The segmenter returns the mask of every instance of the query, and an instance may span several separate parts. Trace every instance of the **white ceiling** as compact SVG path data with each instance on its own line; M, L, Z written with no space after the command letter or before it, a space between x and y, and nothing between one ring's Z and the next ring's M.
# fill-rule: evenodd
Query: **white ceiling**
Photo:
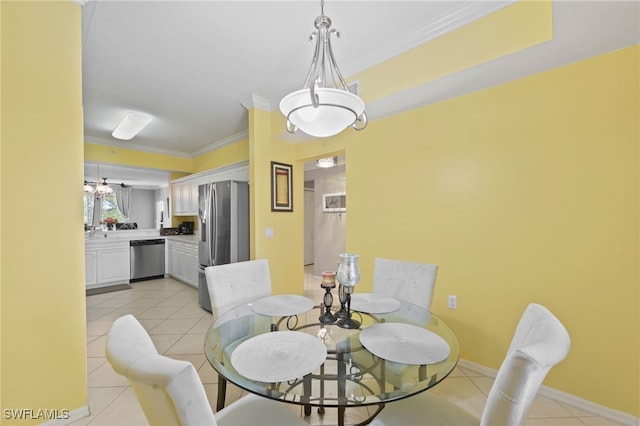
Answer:
M246 137L248 125L247 114L242 102L252 95L261 96L274 110L284 95L301 87L311 60L313 45L307 40L320 9L320 2L315 0L283 1L129 1L91 0L83 6L83 103L86 141L191 157L227 142ZM554 36L553 40L432 82L406 93L400 93L366 106L370 120L494 85L640 42L640 3L636 1L556 1L554 5ZM325 12L342 35L333 44L337 62L346 77L457 27L502 8L513 1L358 1L326 0ZM131 141L123 142L112 138L110 133L128 110L144 111L155 117L150 125Z

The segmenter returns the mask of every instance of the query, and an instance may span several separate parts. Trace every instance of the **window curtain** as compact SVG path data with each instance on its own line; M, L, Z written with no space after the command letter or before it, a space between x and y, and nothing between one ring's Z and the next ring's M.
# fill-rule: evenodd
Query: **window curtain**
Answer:
M102 199L97 196L97 193L93 193L93 209L92 222L92 226L95 227L99 226L102 214Z
M132 193L132 188L114 187L114 195L116 200L117 206L121 213L128 221L131 203Z

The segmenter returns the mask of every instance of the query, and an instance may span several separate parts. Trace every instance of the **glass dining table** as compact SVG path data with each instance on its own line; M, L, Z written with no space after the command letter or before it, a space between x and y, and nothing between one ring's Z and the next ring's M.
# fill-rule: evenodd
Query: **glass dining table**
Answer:
M455 333L446 323L429 311L405 301L369 293L354 297L350 316L361 324L357 329L340 327L340 321L320 322L325 308L300 295L275 295L249 303L241 304L217 318L206 333L204 348L207 359L220 376L218 390L218 410L224 407L226 380L247 391L273 400L304 406L305 415L310 415L313 406L322 414L326 408L337 408L339 425L343 425L345 410L352 407L377 406L375 412L364 424L371 420L387 403L417 394L435 386L449 375L456 365L459 357L459 345Z

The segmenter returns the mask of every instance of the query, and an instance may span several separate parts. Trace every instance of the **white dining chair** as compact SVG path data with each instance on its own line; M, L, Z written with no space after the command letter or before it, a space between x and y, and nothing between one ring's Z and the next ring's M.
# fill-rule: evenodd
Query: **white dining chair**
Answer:
M522 315L507 353L489 393L480 419L456 405L427 391L416 396L387 404L381 412L370 424L374 426L451 425L516 426L521 424L543 381L550 369L566 357L570 347L570 338L565 326L546 308L537 304L530 304Z
M269 265L267 258L220 265L205 267L205 275L212 306L212 314L215 319L229 310L243 303L253 301L272 294Z
M438 265L399 260L395 260L380 258L376 258L374 262L373 285L373 292L379 294L393 297L404 300L424 308L430 311L438 269Z
M114 371L127 378L150 425L168 425L247 426L262 425L281 426L285 425L300 426L309 425L282 403L254 395L249 395L241 398L222 410L214 414L210 406L202 383L194 367L190 362L168 358L159 354L147 332L133 315L128 314L115 320L108 334L106 346L106 356Z
M431 307L438 269L438 265L401 260L396 260L381 258L375 258L374 262L373 283L373 293L396 298L419 306L428 311ZM418 380L410 375L414 370L398 365L388 365L387 370L386 381L396 388L400 388L411 382ZM353 364L365 371L371 368L377 363L376 358L358 351L350 355Z
M212 313L214 320L231 309L241 304L272 295L269 264L267 258L205 267L205 274L209 296L211 301ZM216 409L221 410L225 405L227 380L219 375L218 384L218 397Z

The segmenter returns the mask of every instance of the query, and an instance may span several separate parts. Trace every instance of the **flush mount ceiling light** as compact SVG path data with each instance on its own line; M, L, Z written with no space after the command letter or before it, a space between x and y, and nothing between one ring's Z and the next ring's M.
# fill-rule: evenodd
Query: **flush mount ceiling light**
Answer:
M324 0L321 0L321 15L316 18L314 24L317 31L312 32L310 40L316 39L315 52L303 88L284 97L280 104L280 109L287 119L287 131L294 134L298 129L309 135L319 137L327 137L335 135L350 126L357 130L363 130L367 124L367 117L364 110L365 106L361 98L350 91L337 66L331 46L331 34L339 36L339 32L335 29L331 29L331 19L324 15Z
M336 166L337 164L338 157L336 156L332 156L334 157L329 157L317 159L315 163L317 167L324 168L330 168Z
M150 115L139 112L132 111L127 113L127 114L114 130L112 136L117 139L124 140L130 140L149 124L152 118Z

